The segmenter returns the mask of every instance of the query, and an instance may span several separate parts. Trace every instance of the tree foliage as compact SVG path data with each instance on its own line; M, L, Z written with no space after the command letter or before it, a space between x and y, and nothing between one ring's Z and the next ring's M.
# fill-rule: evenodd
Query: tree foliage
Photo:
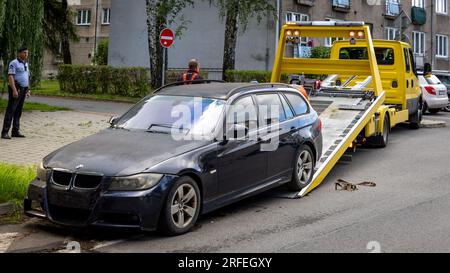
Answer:
M70 50L70 41L78 41L79 39L72 19L74 15L68 6L67 0L44 0L44 38L45 46L53 55L58 56L62 55L65 64L70 64L72 61Z
M159 88L162 84L163 56L163 48L159 42L159 36L162 30L167 26L177 24L176 33L178 38L182 34L182 30L184 29L187 22L183 16L179 16L181 11L185 8L193 5L193 0L146 0L147 23L148 35L148 41L150 61L151 85L154 88Z
M210 4L216 4L219 8L219 14L222 19L225 19L224 53L223 60L223 79L227 81L227 75L225 71L230 70L234 70L235 68L236 47L238 34L246 33L245 32L250 20L255 18L259 24L264 17L271 16L276 14L276 9L274 5L274 1L266 0L209 0Z
M2 25L3 30L0 41L0 56L4 63L4 67L7 68L10 61L16 57L18 48L25 45L29 48L30 54L29 60L31 73L31 84L34 85L40 81L42 68L43 54L43 45L44 41L43 32L44 4L44 0L0 0L0 13L4 13Z

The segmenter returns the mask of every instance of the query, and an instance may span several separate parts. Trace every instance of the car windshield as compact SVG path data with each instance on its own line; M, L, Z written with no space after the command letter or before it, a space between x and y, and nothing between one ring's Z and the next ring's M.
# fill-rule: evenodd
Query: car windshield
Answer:
M195 135L209 136L215 129L218 123L221 114L224 108L225 101L221 100L206 98L200 98L180 96L156 96L148 97L137 104L116 122L115 127L130 130L144 130L150 132L160 132L169 133L174 131L171 129L178 129L183 133L187 133Z

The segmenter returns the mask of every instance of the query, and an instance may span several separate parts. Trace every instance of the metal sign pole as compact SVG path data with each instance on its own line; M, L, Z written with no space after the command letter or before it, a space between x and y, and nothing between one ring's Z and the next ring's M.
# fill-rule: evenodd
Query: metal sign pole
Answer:
M166 54L167 48L163 47L163 59L162 74L162 86L166 85L165 84L165 78L166 62Z

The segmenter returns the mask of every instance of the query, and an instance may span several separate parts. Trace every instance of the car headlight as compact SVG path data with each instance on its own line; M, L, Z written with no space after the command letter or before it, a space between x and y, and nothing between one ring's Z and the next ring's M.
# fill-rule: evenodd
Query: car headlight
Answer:
M116 177L112 178L112 182L109 188L110 191L137 191L146 190L151 188L157 185L163 176L162 174L154 174L148 173L150 174L142 174L125 177Z
M50 169L46 169L43 164L43 162L41 162L39 166L37 168L37 178L38 180L46 182L47 180L48 175L50 171Z

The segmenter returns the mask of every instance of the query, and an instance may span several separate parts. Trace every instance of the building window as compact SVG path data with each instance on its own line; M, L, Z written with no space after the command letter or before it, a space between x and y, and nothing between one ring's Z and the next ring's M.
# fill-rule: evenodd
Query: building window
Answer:
M78 10L77 17L77 25L90 25L91 21L91 10Z
M397 28L395 28L387 27L386 30L386 39L389 40L396 40L397 38L397 30L398 32Z
M436 57L441 58L448 58L448 36L442 35L436 35Z
M332 47L334 42L336 41L345 40L344 38L332 37L327 37L329 38L325 38L325 46L328 47Z
M105 25L109 25L110 23L110 19L111 9L107 8L104 8L102 14L102 24Z
M286 15L286 22L300 22L309 21L309 15L305 14L289 12L287 12Z
M412 6L414 7L425 8L425 0L412 0Z
M332 4L333 6L334 7L346 9L349 9L350 7L350 0L333 0Z
M413 53L416 55L423 56L425 53L425 33L423 32L413 32Z
M436 0L436 12L440 14L448 14L448 0Z
M386 0L386 15L389 16L396 16L400 14L400 0Z

